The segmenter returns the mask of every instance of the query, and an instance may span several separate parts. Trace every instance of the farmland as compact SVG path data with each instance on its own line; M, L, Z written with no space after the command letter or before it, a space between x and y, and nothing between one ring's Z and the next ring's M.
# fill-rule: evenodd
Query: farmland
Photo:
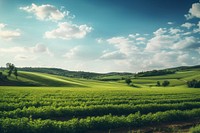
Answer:
M62 77L62 76L48 74L35 72L28 72L20 71L19 73L18 82L24 83L25 86L14 85L16 80L13 76L9 78L13 86L0 86L0 132L39 132L96 132L98 131L103 132L122 131L122 129L128 132L129 131L141 130L145 127L172 123L191 122L195 121L195 124L199 123L198 119L200 118L200 88L188 88L186 85L186 81L193 79L200 79L200 69L192 69L188 70L179 71L174 74L170 74L161 76L155 76L132 78L132 81L136 87L129 86L123 82L125 80L113 81L102 81L87 79ZM158 80L160 81L169 80L171 85L167 87L157 86L155 85ZM198 130L198 127L191 129L192 132ZM192 125L186 130L188 131L194 125ZM181 131L181 129L177 129L176 131Z

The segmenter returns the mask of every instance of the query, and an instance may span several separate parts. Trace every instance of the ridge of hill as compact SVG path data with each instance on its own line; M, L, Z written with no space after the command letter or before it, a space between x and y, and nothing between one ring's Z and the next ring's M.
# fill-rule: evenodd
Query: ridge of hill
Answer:
M115 81L120 80L124 77L133 77L134 75L133 73L121 72L122 73L118 72L102 73L89 72L79 71L71 71L58 68L37 68L25 67L23 68L18 68L20 71L35 72L45 73L50 74L62 76L67 77L75 78L79 78L92 79L106 81Z
M151 87L155 86L157 81L164 82L162 81L166 80L170 81L170 86L186 86L186 82L191 80L193 79L200 80L200 65L198 66L185 66L181 67L171 68L160 70L156 70L144 72L143 73L155 72L160 71L174 71L174 73L166 73L162 75L135 76L137 75L130 73L118 73L116 72L104 74L99 73L81 72L70 71L56 68L19 68L18 70L19 75L17 80L15 76L7 77L7 78L6 82L0 79L0 86L48 86L57 87L61 86L70 87L89 87L95 85L105 86L112 81L113 82L125 85L125 83L124 79L127 77L131 78L132 81L134 85L141 88L144 87ZM3 75L7 75L7 72L0 69L0 72L3 72ZM105 81L110 81L108 82L103 82Z

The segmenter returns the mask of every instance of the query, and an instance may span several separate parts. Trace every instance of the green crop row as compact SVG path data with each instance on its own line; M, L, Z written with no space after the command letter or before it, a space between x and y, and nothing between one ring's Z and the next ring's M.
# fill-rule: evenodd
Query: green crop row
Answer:
M139 112L134 114L131 114L127 116L117 116L109 115L94 117L89 117L81 119L79 119L75 118L68 121L62 121L64 122L52 120L43 120L39 119L33 120L30 118L16 118L18 119L4 118L0 119L0 132L3 133L13 133L11 132L20 133L28 132L31 133L42 133L46 132L50 133L54 133L71 132L69 133L78 132L83 132L95 130L106 130L114 128L123 127L139 127L151 124L157 124L161 123L178 121L191 120L195 119L200 118L200 109L195 109L191 110L182 111L178 110L173 110L162 112L158 112L154 114L150 113L145 115L141 115Z
M113 115L126 115L140 111L142 114L146 114L150 112L154 113L159 111L176 110L185 110L189 109L200 108L200 102L185 102L185 103L165 104L152 104L130 105L125 104L117 105L106 105L86 106L82 107L80 106L74 107L70 106L62 107L46 106L42 106L37 108L33 106L28 108L24 107L23 109L18 109L11 111L0 111L0 117L19 118L32 116L32 118L41 118L43 119L61 117L65 117L69 118L74 117L79 117L96 116L100 116L105 115L110 113Z
M73 107L77 107L82 106L80 107L88 106L113 105L123 105L125 104L131 106L135 105L133 106L144 104L171 104L189 102L200 102L200 98L192 97L188 97L190 98L165 99L152 99L146 100L142 99L132 100L123 99L119 100L109 100L96 101L92 100L92 101L85 100L85 102L75 101L68 100L60 102L59 100L57 101L52 102L43 100L39 101L35 99L28 100L26 101L22 101L18 103L13 102L9 101L9 98L5 103L5 101L0 103L0 111L9 111L18 109L23 109L24 107L28 108L29 107L37 107L52 106L57 108L60 107L66 107L68 106Z

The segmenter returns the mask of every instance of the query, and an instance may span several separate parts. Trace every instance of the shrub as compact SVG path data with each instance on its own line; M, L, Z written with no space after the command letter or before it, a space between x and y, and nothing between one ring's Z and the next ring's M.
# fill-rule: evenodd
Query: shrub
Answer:
M200 81L198 81L194 79L192 81L188 81L187 84L189 88L200 88Z
M166 87L167 86L171 83L170 82L166 80L164 82L163 80L162 86Z

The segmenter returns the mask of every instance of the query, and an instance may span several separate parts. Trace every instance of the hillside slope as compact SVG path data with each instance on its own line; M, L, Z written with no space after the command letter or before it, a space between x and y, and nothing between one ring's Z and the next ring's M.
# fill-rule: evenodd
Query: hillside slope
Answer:
M133 79L133 83L144 86L155 86L157 81L164 82L162 81L166 80L170 81L170 86L184 86L182 85L186 86L186 82L189 81L194 80L192 79L200 80L200 68L192 67L190 68L184 69L176 71L174 74L169 74L157 76L138 77Z
M0 86L48 86L57 87L61 86L70 87L88 87L101 86L101 88L106 88L110 86L116 86L116 84L119 88L127 86L124 81L124 77L128 76L132 79L132 83L137 87L141 88L148 87L156 87L157 80L158 81L162 82L161 83L165 80L171 81L170 82L170 86L173 87L182 86L186 86L186 82L194 79L199 80L200 80L200 68L198 67L185 67L183 68L179 69L175 72L176 73L157 76L136 77L126 75L126 73L117 73L103 74L102 73L101 78L93 80L91 79L78 78L74 78L52 74L44 73L45 68L42 72L36 72L18 71L19 75L17 80L15 76L8 77L8 80L4 81L0 81ZM7 73L3 72L4 75L7 75ZM52 69L47 69L47 71L48 71ZM100 81L100 80L104 80L105 81ZM172 68L175 69L177 68Z
M19 86L61 86L78 87L83 87L86 85L82 85L84 84L78 82L78 80L72 80L72 79L54 75L42 73L32 72L28 72L21 71L17 72L19 73L18 79L12 75L12 76L7 78L9 79L5 81L1 81L0 84L1 85Z

